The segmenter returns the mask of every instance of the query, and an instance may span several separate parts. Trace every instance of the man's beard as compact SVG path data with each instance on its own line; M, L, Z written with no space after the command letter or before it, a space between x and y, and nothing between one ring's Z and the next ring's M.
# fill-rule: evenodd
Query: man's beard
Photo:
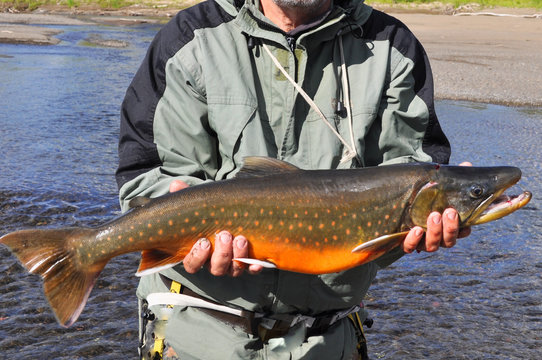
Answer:
M317 13L322 10L322 5L328 1L326 0L272 0L276 5L282 8L289 9L300 9L298 10L304 9L308 11L308 12L312 12Z

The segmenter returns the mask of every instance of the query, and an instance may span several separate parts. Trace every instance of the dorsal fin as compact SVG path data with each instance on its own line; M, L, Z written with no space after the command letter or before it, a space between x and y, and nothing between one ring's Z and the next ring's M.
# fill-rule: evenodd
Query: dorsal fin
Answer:
M302 171L299 168L287 162L273 158L260 156L252 156L243 158L243 165L235 177L241 178L254 177L260 177L273 174L288 173L296 171Z
M129 208L135 208L142 207L148 204L151 200L151 198L142 196L138 196L130 200L128 204Z

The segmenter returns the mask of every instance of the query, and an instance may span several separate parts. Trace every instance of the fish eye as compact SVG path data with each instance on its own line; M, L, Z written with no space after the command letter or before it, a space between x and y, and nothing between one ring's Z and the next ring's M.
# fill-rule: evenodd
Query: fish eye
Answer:
M484 190L482 186L477 184L475 184L471 186L470 191L470 197L474 199L478 199L479 198L484 194Z

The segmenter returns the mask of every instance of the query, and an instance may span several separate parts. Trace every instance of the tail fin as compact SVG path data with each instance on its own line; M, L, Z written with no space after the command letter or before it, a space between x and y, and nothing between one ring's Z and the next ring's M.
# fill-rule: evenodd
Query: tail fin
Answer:
M99 274L105 266L105 262L101 264L93 264L92 268L84 267L76 250L75 245L96 235L95 230L86 228L63 228L65 229L24 230L11 233L0 238L0 243L6 244L18 258L21 263L30 273L39 274L43 278L45 294L53 310L58 321L62 326L67 327L74 323L82 311L85 305L92 288Z

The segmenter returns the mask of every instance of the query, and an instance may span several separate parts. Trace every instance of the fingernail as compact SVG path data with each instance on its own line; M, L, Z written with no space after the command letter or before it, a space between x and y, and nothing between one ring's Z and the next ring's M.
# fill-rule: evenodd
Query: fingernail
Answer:
M242 237L236 239L236 247L240 249L244 249L246 247L247 243L246 239Z
M441 222L441 215L439 214L435 214L432 219L433 223L436 225L440 224Z
M446 215L449 220L456 220L457 218L457 212L453 211L448 211Z
M423 230L420 228L416 228L415 233L415 235L419 237L420 236L423 234Z
M204 250L208 250L210 247L210 243L208 239L203 238L199 240L199 245L200 249Z
M230 244L232 241L232 237L226 232L222 232L218 234L218 236L221 242L226 245Z

